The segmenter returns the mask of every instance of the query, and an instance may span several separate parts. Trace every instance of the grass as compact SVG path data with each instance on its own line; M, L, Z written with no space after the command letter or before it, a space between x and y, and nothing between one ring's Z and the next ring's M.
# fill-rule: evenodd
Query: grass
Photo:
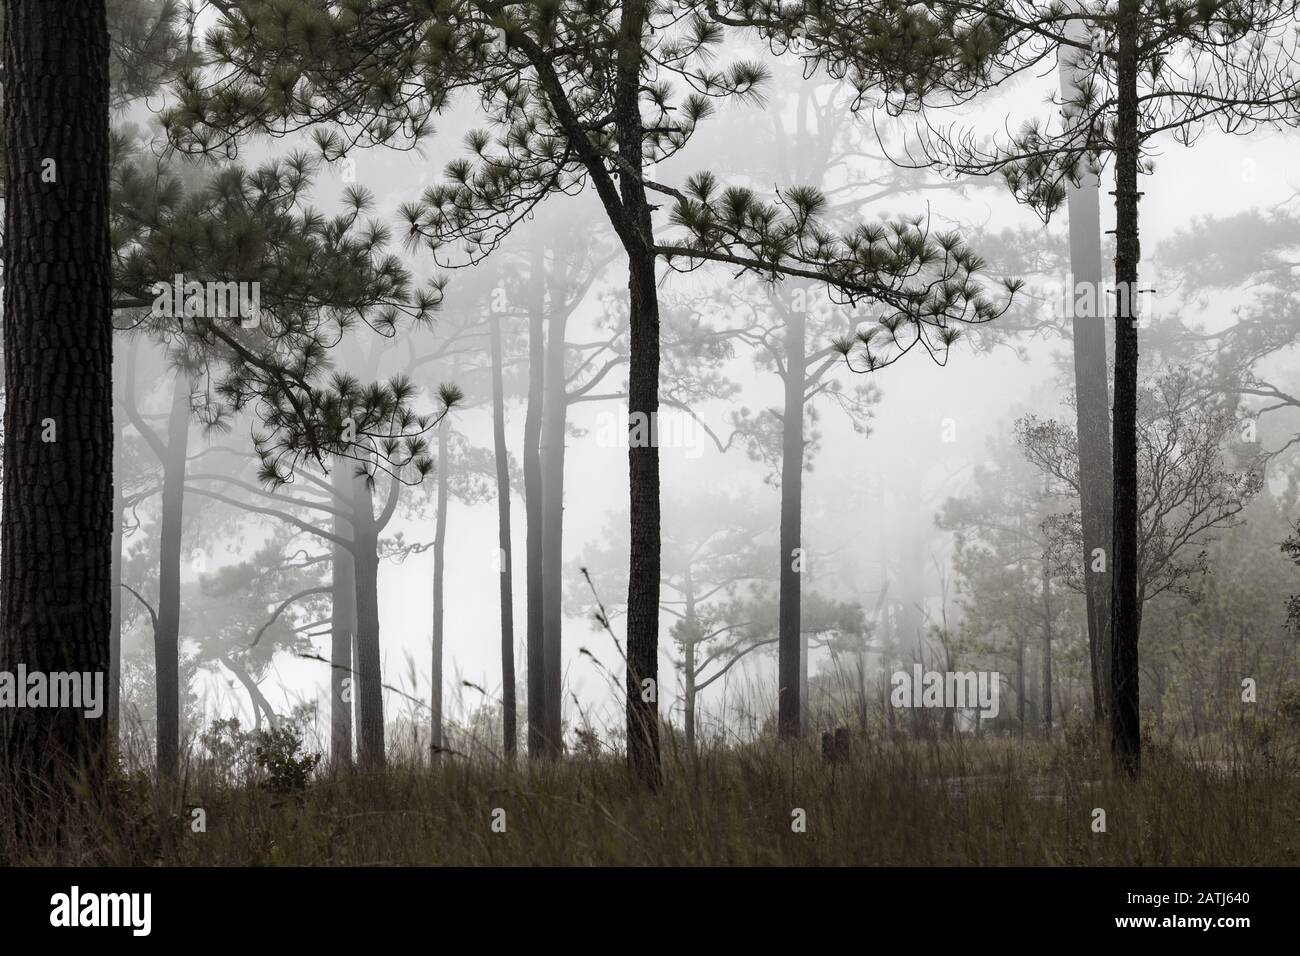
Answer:
M139 773L122 779L113 816L89 823L52 850L18 850L12 862L141 865L1065 865L1294 865L1300 862L1300 770L1294 738L1271 738L1262 746L1216 744L1217 757L1169 746L1148 746L1139 780L1111 776L1092 742L1073 734L1070 742L1026 742L996 737L900 741L857 738L847 762L826 763L812 743L789 746L767 741L688 755L677 739L665 743L665 786L651 794L633 785L617 756L570 756L559 762L510 765L490 756L441 757L432 765L394 759L386 773L322 772L301 792L278 793L253 783L234 785L202 766L190 771L182 790L158 787ZM1105 810L1105 832L1094 832L1094 809ZM804 810L805 832L795 832L795 810ZM193 832L201 808L207 832Z

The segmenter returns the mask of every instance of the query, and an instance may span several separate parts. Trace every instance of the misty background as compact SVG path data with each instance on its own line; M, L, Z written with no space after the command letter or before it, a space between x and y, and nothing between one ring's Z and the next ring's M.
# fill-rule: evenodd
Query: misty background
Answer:
M943 368L920 353L871 374L858 374L836 354L821 377L828 388L811 403L803 491L804 618L818 599L861 608L862 626L808 635L809 725L828 730L845 718L829 706L844 673L844 637L865 647L873 723L888 719L879 697L881 670L918 661L943 670L934 648L951 640L954 667L1002 671L1005 720L1038 721L1038 634L997 614L970 567L1005 556L958 558L963 529L940 519L952 501L975 500L1019 467L1029 488L1043 486L1016 440L1016 421L1028 415L1072 424L1069 327L1061 295L1070 277L1064 211L1047 225L1014 201L1000 181L900 169L881 154L902 158L914 117L888 118L821 77L803 79L798 63L775 59L762 104L724 103L681 155L661 164L652 177L671 184L706 169L764 192L807 183L827 190L841 222L915 214L958 232L988 260L990 276L1023 277L1028 284L1004 319L967 329ZM597 385L568 407L563 468L563 674L566 745L582 727L605 739L622 734L621 606L626 602L627 453L615 436L625 427L626 341L616 334L627 285L607 220L590 194L551 197L484 263L447 270L425 250L403 248L401 207L441 178L444 164L463 155L465 131L483 122L472 96L461 97L417 150L353 149L345 160L320 164L309 202L332 215L354 185L373 194L367 216L392 228L395 249L418 280L447 275L445 298L429 329L385 338L360 325L330 352L335 368L367 380L408 373L430 410L442 383L457 384L465 399L446 419L449 454L421 484L402 488L377 583L386 716L393 745L428 743L438 479L447 475L443 705L449 747L471 738L496 747L501 677L497 503L491 470L492 426L486 323L500 317L503 338L507 445L511 453L515 655L523 727L526 597L521 455L528 383L528 319L521 314L534 249L578 259L595 276L567 318L568 359L575 389L615 359ZM189 491L185 500L181 568L182 736L193 739L213 719L235 716L247 727L262 721L257 694L281 717L296 713L316 750L329 743L329 599L323 592L285 609L251 648L258 627L297 589L329 583L327 562L273 575L269 569L328 553L328 545L267 515L253 514ZM669 573L672 532L745 530L749 543L723 549L756 564L729 593L772 618L743 621L754 642L775 634L780 472L747 442L746 431L782 404L781 383L762 344L726 333L797 289L708 264L689 274L659 268L665 320L702 323L718 333L711 354L676 354L664 361L664 392L686 396L660 423L665 574ZM1193 150L1166 143L1142 186L1144 324L1174 320L1214 332L1235 322L1254 279L1216 290L1197 281L1196 256L1206 249L1241 259L1272 254L1278 244L1254 223L1296 210L1295 135L1259 131L1246 138L1207 132ZM138 595L122 596L123 733L150 736L154 725L152 624L146 606L158 593L158 463L119 407L124 449L115 478L129 490L122 578ZM1294 451L1270 459L1264 488L1235 521L1196 539L1210 559L1194 585L1217 576L1229 590L1256 573L1266 582L1253 599L1280 632L1286 615L1285 500L1294 501ZM776 655L772 644L752 650L699 695L700 737L746 739L776 720ZM1082 598L1062 579L1051 584L1057 723L1086 715L1090 706ZM256 483L248 417L215 431L189 424L189 475L219 473ZM133 400L145 422L164 430L175 378L155 342L118 337L118 369L136 349ZM1012 117L1045 113L1058 80L1054 68L952 117L995 132ZM673 614L665 610L660 622L661 715L678 727L686 719ZM850 310L804 288L818 319L808 330L810 354L875 314L870 302ZM1182 596L1147 610L1143 658L1191 607ZM311 145L308 137L253 141L237 157L247 167ZM1272 451L1299 430L1293 408L1260 419L1258 441ZM1143 344L1144 380L1181 364L1155 335ZM1267 355L1268 373L1281 384L1300 380L1294 349ZM1023 511L1028 528L1072 506L1055 491ZM133 103L123 117L153 135L157 97ZM1238 539L1261 555L1246 568L1219 555ZM595 598L579 568L588 568L614 635L594 623ZM1222 637L1252 649L1277 636L1261 629ZM1294 675L1295 657L1270 656L1270 682ZM260 501L253 491L225 488L243 504ZM1102 229L1113 227L1113 206L1102 198ZM1240 419L1267 402L1246 397ZM458 337L464 346L434 358Z

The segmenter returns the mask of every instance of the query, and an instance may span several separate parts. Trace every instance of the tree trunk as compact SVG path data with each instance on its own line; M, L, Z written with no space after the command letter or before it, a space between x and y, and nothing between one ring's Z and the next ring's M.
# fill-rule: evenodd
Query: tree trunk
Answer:
M1023 634L1018 634L1016 640L1017 653L1016 657L1017 679L1017 719L1019 730L1019 737L1023 739L1025 731L1026 680L1025 675L1025 640Z
M331 673L331 759L336 767L351 766L353 736L352 699L357 690L353 664L353 637L356 626L356 582L351 549L335 543L332 548ZM336 458L331 476L335 507L348 511L354 506L352 486L354 466L350 459ZM334 534L349 540L353 538L352 524L345 518L336 516L333 523Z
M658 786L661 778L658 717L658 622L661 563L660 546L660 491L658 447L653 440L629 448L630 521L630 568L627 607L627 730L629 763L635 775L650 786ZM646 255L630 259L631 338L629 412L633 421L656 422L658 417L659 325L654 256Z
M685 735L687 750L693 756L696 752L696 721L697 691L693 669L695 664L696 654L696 647L688 644L687 653L685 680Z
M512 761L517 755L517 714L513 627L513 594L509 462L505 433L503 370L500 317L490 319L490 334L492 370L494 456L496 474L500 571L500 608L504 753Z
M1198 740L1205 724L1204 717L1204 689L1201 677L1198 672L1193 679L1193 691L1190 703L1190 708L1192 723L1192 740Z
M236 678L248 693L255 723L254 728L255 732L261 730L264 715L272 730L279 727L279 719L269 702L262 693L257 683L247 671L228 656L222 656L221 661Z
M1134 776L1140 768L1138 641L1140 624L1138 600L1138 490L1136 430L1138 349L1136 301L1139 258L1137 181L1139 157L1137 84L1138 0L1120 0L1116 29L1118 39L1116 149L1116 307L1113 477L1114 485L1113 548L1111 571L1113 582L1110 638L1112 701L1110 720L1112 753L1119 767Z
M540 440L542 473L543 603L544 690L545 710L544 729L547 747L557 756L563 749L562 722L563 700L562 692L563 558L563 490L567 401L564 358L565 351L566 317L562 308L552 308L548 319L545 387Z
M1076 403L1076 412L1087 626L1094 719L1100 725L1105 719L1109 689L1109 639L1111 504L1111 452L1105 318L1102 284L1099 196L1099 180L1096 172L1085 172L1078 186L1067 185L1070 250L1073 291L1070 297ZM1080 64L1081 50L1062 48L1060 56L1060 86L1066 103L1078 97L1084 69ZM1072 20L1066 35L1087 41L1088 31L1084 20ZM1094 555L1102 555L1105 569L1094 571Z
M104 0L9 0L4 7L3 54L4 215L3 288L5 382L3 504L0 556L0 669L104 674L110 663L113 508L108 116L108 41ZM79 790L77 778L95 795L107 766L107 720L85 718L80 708L0 708L0 755L11 774L17 825L55 826L50 812Z
M805 314L791 309L786 314L784 393L782 432L778 666L778 729L781 739L796 739L804 730L801 705L806 695L803 667L804 651L802 646L800 572L803 562L801 547L801 497L804 449L803 430L805 328Z
M891 741L898 739L897 716L891 702L891 684L892 676L890 668L898 647L897 632L900 615L896 610L881 617L882 626L887 623L889 630L885 631L878 659L878 685L882 708L882 722L887 736Z
M176 374L169 416L163 475L159 562L158 626L154 630L155 676L157 719L156 753L158 774L164 778L173 779L179 771L180 695L179 678L179 637L181 602L180 575L185 484L191 404L189 376L182 371Z
M445 557L450 461L449 444L450 422L445 418L439 426L437 471L437 510L433 548L433 620L431 686L431 751L436 757L445 745L443 721L444 622L445 617L444 596Z
M867 717L866 660L868 654L864 645L859 645L856 651L857 679L858 679L857 696L858 723L860 733L865 736L868 730Z
M655 274L656 252L651 211L642 177L646 131L639 107L647 16L647 0L624 0L619 23L612 109L619 163L617 199L601 183L607 174L603 162L587 160L604 202L628 258L629 318L629 468L630 558L627 610L626 730L628 767L633 777L647 787L657 788L662 782L659 730L658 634L661 560L659 456L655 434L659 408L660 326ZM639 440L648 432L651 440Z
M685 739L688 752L694 756L696 745L696 709L697 691L696 687L697 649L700 633L696 610L696 600L692 574L688 564L684 577L684 606L682 627L685 639L683 645L685 728Z
M944 706L943 713L942 732L945 737L955 737L957 732L957 708L953 706ZM948 645L948 634L946 616L945 612L944 622L941 640L941 644L944 654L945 672L954 672L954 668L952 655Z
M910 660L924 662L924 613L926 572L923 546L926 538L919 527L904 540L899 571L900 599L898 612L899 630L898 652L902 655L904 647ZM914 707L907 710L906 726L914 736L919 736L926 719L925 709ZM921 472L913 459L911 473L919 481ZM917 486L903 483L904 488Z
M545 352L544 343L545 306L544 251L539 245L532 255L530 279L534 299L529 305L529 374L528 403L525 417L523 459L526 524L526 577L527 611L526 634L528 751L530 758L547 755L545 728L545 666L543 616L543 487L540 442L544 395Z
M354 478L354 494L353 525L355 541L353 556L356 591L355 669L357 673L354 692L358 705L358 731L357 738L359 762L363 770L372 771L382 770L385 764L385 731L383 711L382 665L380 649L380 625L377 593L378 555L377 530L373 512L371 490L364 475Z
M1053 726L1052 694L1053 690L1052 671L1052 623L1050 578L1047 572L1046 560L1044 560L1042 588L1043 586L1043 627L1041 697L1042 722L1046 737L1051 737Z
M122 485L124 466L121 453L123 428L114 418L114 480L112 558L111 569L111 618L109 670L107 680L108 699L106 709L110 744L115 747L120 723L121 646L123 609L122 594L122 555L125 502Z
M1154 675L1156 680L1155 695L1155 718L1157 734L1164 736L1164 696L1166 684L1166 674L1164 666L1158 665L1154 669Z

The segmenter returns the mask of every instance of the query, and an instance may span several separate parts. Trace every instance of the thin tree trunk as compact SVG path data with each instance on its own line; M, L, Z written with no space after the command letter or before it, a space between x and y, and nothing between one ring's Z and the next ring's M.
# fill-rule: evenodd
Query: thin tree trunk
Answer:
M1138 598L1138 490L1136 430L1138 351L1136 295L1140 256L1137 182L1139 155L1137 86L1138 0L1120 0L1116 29L1118 39L1116 149L1116 299L1113 479L1114 483L1113 550L1111 569L1113 580L1110 639L1112 691L1111 724L1112 753L1119 767L1134 776L1140 769L1138 638L1140 625Z
M605 161L590 144L576 144L628 258L629 318L629 433L633 439L644 429L653 432L658 417L659 319L655 272L657 250L643 176L647 131L640 112L648 12L647 0L623 0L618 27L611 108L619 163L615 188ZM629 770L640 783L655 789L662 782L659 736L658 628L661 555L660 548L659 460L657 442L629 441L630 564L627 610L626 690L627 754ZM528 41L523 50L541 72L546 95L555 105L566 98L544 52ZM530 639L533 614L530 589Z
M257 684L242 666L235 663L233 659L227 656L222 656L221 661L243 686L249 696L255 722L254 731L261 730L264 715L272 730L277 729L279 725L279 718Z
M552 308L548 319L545 385L540 444L542 472L543 601L545 733L547 746L556 756L562 752L562 707L563 545L563 490L567 401L564 359L565 351L566 317L562 308Z
M1043 627L1041 696L1042 702L1042 721L1046 736L1050 737L1053 729L1052 682L1052 643L1053 637L1051 603L1051 591L1050 578L1044 561L1042 585L1043 589Z
M1204 717L1204 689L1201 676L1198 671L1193 678L1193 691L1190 703L1190 707L1192 722L1192 740L1198 740L1205 724Z
M696 647L692 644L687 647L687 669L685 675L686 684L685 689L685 734L687 750L693 756L696 752L696 723L697 691L693 669L696 657Z
M943 713L942 732L947 737L956 737L957 707L944 706ZM947 643L948 634L946 612L945 610L941 644L944 654L945 672L951 672L955 670L953 663L952 656Z
M662 782L659 730L658 634L661 561L659 455L654 435L659 407L660 328L655 272L656 251L651 211L641 175L645 161L646 129L639 109L647 16L647 0L624 0L619 21L612 110L618 155L621 159L616 198L601 160L584 157L628 257L629 321L629 468L630 558L627 611L625 706L628 766L632 776L646 787L657 788ZM644 432L650 432L651 441L639 440Z
M894 642L887 641L879 656L879 689L882 708L882 721L887 736L891 741L897 740L899 735L895 710L892 705L890 692L892 676L890 672L890 664L891 654Z
M685 738L688 752L694 756L696 747L696 708L697 692L696 688L697 644L700 634L693 577L688 564L685 572L683 588L684 592L683 630L685 639L683 650L685 697Z
M500 570L500 608L504 753L512 761L517 755L517 712L513 625L513 593L509 461L505 435L503 368L500 317L494 316L490 321L490 334L492 370L494 456L496 473Z
M899 571L900 597L898 614L899 636L898 653L902 656L905 648L911 660L924 662L924 613L926 571L923 546L925 538L918 528L913 534L907 536L904 542ZM926 717L925 709L913 707L907 710L907 719L904 725L915 736L919 736ZM919 481L920 470L912 459L909 471Z
M627 609L627 717L628 762L634 777L653 789L662 783L658 705L659 695L658 654L661 560L659 450L656 435L659 409L660 329L652 219L641 173L646 132L639 108L642 83L643 43L648 13L646 0L625 0L620 21L616 87L613 105L619 154L639 175L619 174L622 205L632 227L624 241L629 261L629 428L640 422L649 432L652 440L629 445L630 563Z
M107 686L108 697L106 715L109 726L109 743L115 747L120 718L121 658L121 644L123 611L122 592L122 555L125 500L122 484L124 469L121 452L123 429L115 416L114 427L114 474L111 605L110 658Z
M865 736L868 730L867 719L866 661L867 654L865 646L860 645L856 651L857 676L858 680L857 697L858 722L860 733Z
M176 374L169 416L163 475L159 562L158 624L154 631L155 685L157 716L156 754L158 774L164 778L174 778L179 770L180 695L179 678L179 637L181 602L180 575L184 498L190 416L192 409L189 376L182 371Z
M371 490L364 475L354 478L353 528L355 541L353 556L356 590L355 668L356 672L355 698L358 704L358 757L362 769L370 771L382 770L385 764L385 729L383 713L382 664L380 648L380 625L377 592L378 565L377 530L373 512Z
M356 582L351 549L335 543L332 548L331 677L331 758L336 767L350 766L353 758L352 698L357 691L353 665L353 637L356 625ZM335 505L344 511L353 507L353 464L350 459L336 458L331 478ZM336 515L333 524L333 533L349 540L353 538L352 524L345 518Z
M1166 675L1164 666L1157 665L1154 669L1154 673L1156 681L1155 694L1155 712L1156 730L1158 734L1163 735L1164 731L1164 696L1166 684Z
M530 280L534 298L529 307L529 374L528 403L525 417L523 459L526 524L526 577L527 611L526 634L528 751L530 758L547 755L545 727L545 668L543 598L543 487L540 441L544 396L545 355L544 340L545 306L544 251L539 244L532 256Z
M1017 653L1016 657L1017 679L1017 720L1019 728L1019 735L1022 740L1025 732L1026 683L1025 672L1025 642L1023 634L1018 634L1016 640Z
M659 600L661 564L659 456L654 440L629 448L630 525L630 568L627 607L627 730L629 763L636 777L655 788L661 781L658 715L658 660ZM649 423L658 422L659 322L653 255L630 257L631 346L629 400L630 417Z
M783 739L796 739L804 731L801 706L806 694L803 666L804 656L802 644L800 570L802 566L801 537L801 499L804 447L803 432L805 327L805 314L791 309L786 314L784 393L782 433L779 604L778 679L778 732Z
M450 465L449 442L450 422L445 418L439 427L437 472L437 510L433 548L433 625L431 681L431 751L437 757L445 743L443 721L444 619L445 550L449 493L449 473Z
M0 556L0 669L104 674L110 664L113 509L109 205L108 39L104 0L51 3L46 0L8 0L4 7L3 60L4 213L3 292L5 380L3 506ZM0 758L11 775L14 821L19 827L58 827L51 813L77 791L97 794L107 767L108 721L88 718L77 708L0 708Z
M1085 592L1090 671L1095 721L1100 725L1105 719L1109 689L1109 639L1111 504L1111 453L1105 315L1102 286L1099 178L1095 172L1085 172L1077 186L1067 184L1071 267L1073 282L1071 321L1074 367ZM1067 103L1078 98L1085 70L1080 63L1082 51L1062 47L1059 65L1061 93ZM1072 20L1066 35L1086 41L1089 34L1084 20Z

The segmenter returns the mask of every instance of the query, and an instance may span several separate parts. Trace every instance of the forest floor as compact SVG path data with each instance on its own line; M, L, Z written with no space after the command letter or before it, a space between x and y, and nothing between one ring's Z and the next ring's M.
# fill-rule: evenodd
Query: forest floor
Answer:
M891 742L857 738L846 761L827 763L812 742L791 747L769 743L703 751L691 759L678 743L665 744L664 786L654 793L631 784L621 758L569 756L557 762L510 765L498 759L441 756L433 767L392 761L384 774L318 773L297 792L276 792L265 783L233 785L192 767L182 789L162 790L138 774L120 780L118 824L88 828L87 838L22 862L95 862L131 865L515 865L1254 865L1300 864L1300 741L1290 738L1238 747L1225 738L1214 742L1215 754L1149 744L1138 780L1113 775L1095 744L987 738Z

